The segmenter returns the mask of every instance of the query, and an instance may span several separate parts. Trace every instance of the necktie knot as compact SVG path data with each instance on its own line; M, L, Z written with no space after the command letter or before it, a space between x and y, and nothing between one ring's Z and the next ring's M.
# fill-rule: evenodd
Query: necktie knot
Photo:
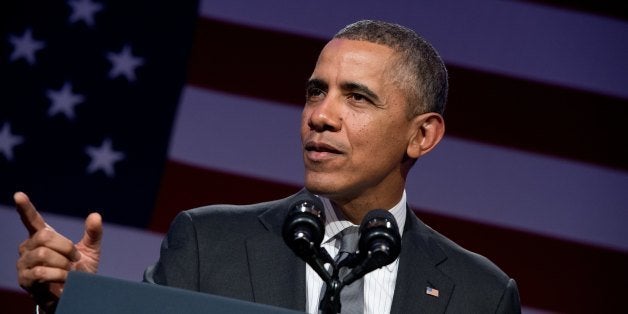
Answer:
M339 234L340 238L339 237L340 242L339 255L342 253L355 253L357 249L359 239L358 228L357 226L351 226L346 228Z

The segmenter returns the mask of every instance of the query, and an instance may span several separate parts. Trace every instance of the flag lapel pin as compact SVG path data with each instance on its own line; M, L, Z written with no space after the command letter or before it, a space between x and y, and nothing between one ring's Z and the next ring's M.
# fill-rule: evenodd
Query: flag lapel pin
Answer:
M426 286L426 294L435 297L439 297L439 290L436 289L428 286L427 288Z

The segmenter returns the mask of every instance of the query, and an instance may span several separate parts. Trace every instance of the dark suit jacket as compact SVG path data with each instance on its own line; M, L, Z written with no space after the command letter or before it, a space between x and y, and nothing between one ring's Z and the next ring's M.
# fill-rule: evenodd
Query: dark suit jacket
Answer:
M294 195L285 199L258 204L241 206L229 205L216 205L194 209L180 213L173 222L167 235L162 244L160 260L145 271L144 281L304 311L306 298L305 265L284 243L281 233L283 222ZM408 211L402 241L402 249L391 313L520 313L520 306L516 283L486 258L466 250L433 230L419 220L412 211ZM428 286L439 290L438 298L425 293Z

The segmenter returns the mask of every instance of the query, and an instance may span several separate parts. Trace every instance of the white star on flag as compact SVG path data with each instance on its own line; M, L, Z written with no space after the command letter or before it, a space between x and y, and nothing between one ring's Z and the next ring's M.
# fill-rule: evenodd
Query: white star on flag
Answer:
M9 40L13 46L14 49L10 57L10 61L15 61L22 58L26 60L31 66L36 62L35 53L45 47L45 42L36 40L32 37L32 33L31 29L27 29L21 37L14 36L10 36Z
M14 146L21 144L23 141L23 137L12 134L10 128L11 128L9 123L4 123L2 128L0 131L0 153L2 153L9 162L13 159L13 150Z
M125 45L120 53L117 54L113 53L108 53L107 57L112 64L112 68L109 74L109 78L113 79L119 76L125 76L129 82L135 81L135 71L137 67L144 64L144 60L141 58L133 56L129 45Z
M99 3L92 2L91 0L79 0L75 1L68 1L68 5L72 8L72 13L69 19L71 23L76 23L82 21L90 27L94 25L94 15L98 12L102 10L103 6Z
M67 118L71 120L74 118L75 114L74 112L75 106L81 103L85 100L85 96L78 94L74 94L72 91L72 84L68 82L65 82L62 88L56 91L52 90L48 90L46 94L51 101L51 105L48 111L48 115L51 117L59 113L64 114Z
M86 149L86 153L90 156L91 160L87 168L87 172L91 174L97 172L95 171L101 170L109 177L115 176L114 163L124 159L124 153L117 151L113 150L111 140L112 139L106 138L100 147L88 146Z

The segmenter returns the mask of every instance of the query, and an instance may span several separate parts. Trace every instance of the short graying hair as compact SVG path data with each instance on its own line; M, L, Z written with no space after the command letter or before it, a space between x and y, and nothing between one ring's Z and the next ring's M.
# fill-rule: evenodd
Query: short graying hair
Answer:
M362 20L349 25L338 32L333 38L338 39L360 40L387 46L394 50L399 56L398 72L402 74L398 78L407 91L408 103L411 117L417 115L428 112L435 112L443 115L447 98L448 86L447 71L443 62L434 47L412 30L400 25L381 21L367 20Z

